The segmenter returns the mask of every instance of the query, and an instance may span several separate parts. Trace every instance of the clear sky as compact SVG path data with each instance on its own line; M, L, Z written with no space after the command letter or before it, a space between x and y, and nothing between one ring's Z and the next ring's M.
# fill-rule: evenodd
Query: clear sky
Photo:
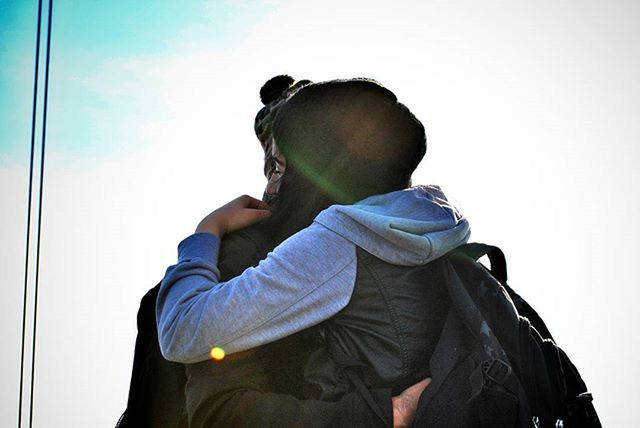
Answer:
M113 426L125 406L135 337L135 315L141 295L158 282L167 266L175 261L176 244L194 230L201 217L241 193L262 194L261 151L252 129L260 85L272 75L284 73L317 81L343 77L370 76L387 85L425 124L429 142L427 157L414 176L415 184L439 184L470 220L473 240L498 244L507 254L511 284L536 307L583 374L596 399L605 426L630 426L636 418L639 343L635 262L638 256L640 201L639 176L640 106L640 8L632 1L394 1L108 1L54 0L49 116L43 226L35 426ZM3 216L0 225L0 316L4 343L0 350L0 426L13 426L16 418L28 157L37 1L0 1L0 190Z

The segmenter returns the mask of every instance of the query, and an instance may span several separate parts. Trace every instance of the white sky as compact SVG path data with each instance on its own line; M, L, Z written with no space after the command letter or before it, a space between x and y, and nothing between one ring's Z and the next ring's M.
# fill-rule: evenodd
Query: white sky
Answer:
M80 4L60 1L52 62L50 113L42 243L35 424L39 427L78 426L113 426L126 404L135 336L135 317L140 297L159 281L175 257L177 243L192 232L201 217L242 192L260 196L263 185L261 153L251 125L259 107L258 90L266 79L281 72L317 81L342 77L370 76L387 85L425 123L429 142L427 156L414 177L415 184L438 183L471 222L474 240L500 245L507 255L511 283L542 315L560 345L570 354L593 393L604 426L631 426L638 394L637 279L631 271L638 256L640 193L638 185L640 89L639 6L626 1L506 1L474 2L469 0L448 2L269 2L256 7L241 1L192 6L195 24L163 33L161 24L154 24L163 48L143 53L131 51L125 39L86 51L78 40L93 27L64 17ZM0 348L0 372L1 426L14 425L16 416L27 177L25 147L0 162L0 190L3 196L0 256L0 278L5 296L0 302L0 319L7 346ZM223 15L224 33L217 32Z

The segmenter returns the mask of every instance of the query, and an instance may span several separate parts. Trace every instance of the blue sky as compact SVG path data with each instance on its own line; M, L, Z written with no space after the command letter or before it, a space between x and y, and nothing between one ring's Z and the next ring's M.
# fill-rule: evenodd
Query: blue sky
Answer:
M31 2L11 0L0 4L0 70L0 131L0 164L9 156L23 161L29 146L30 138L34 51L35 47L36 31L37 2Z
M272 10L274 6L261 2L221 1L209 2L129 1L118 0L110 2L59 0L54 2L51 72L50 78L49 127L51 150L61 152L72 152L74 157L108 155L115 150L131 150L113 142L122 139L127 118L135 116L141 106L134 103L125 103L86 84L86 76L93 76L115 85L122 77L117 70L107 68L110 63L153 57L169 56L192 49L227 49L240 41L236 28L249 27ZM9 0L0 4L0 103L0 162L25 162L30 138L32 88L36 29L37 1ZM145 104L145 116L154 115L153 108Z

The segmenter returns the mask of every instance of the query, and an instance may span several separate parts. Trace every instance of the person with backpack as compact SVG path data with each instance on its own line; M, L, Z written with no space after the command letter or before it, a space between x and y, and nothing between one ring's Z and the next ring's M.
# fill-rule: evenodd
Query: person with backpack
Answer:
M276 408L279 414L273 415L279 426L303 424L303 426L353 426L356 421L372 427L377 416L359 394L345 394L339 402L322 402L315 400L298 400L292 394L301 397L302 372L313 338L311 332L305 332L251 351L234 355L215 365L202 364L214 378L208 385L217 385L225 391L217 397L210 387L206 394L209 401L219 397L226 406L200 406L208 411L222 409L215 415L228 426L256 426L256 421L271 427L269 415ZM138 331L131 384L127 409L118 422L118 427L143 426L187 426L183 394L186 379L182 365L168 361L161 357L151 311L158 295L158 285L146 294L142 301L138 315ZM226 235L222 243L219 264L222 281L237 275L247 267L256 265L274 246L273 225L258 225ZM293 91L309 81L302 81L293 86L293 80L287 76L277 76L261 89L261 98L266 105L256 117L256 131L265 152L265 174L269 179L264 199L273 201L277 192L277 175L269 171L273 164L274 156L279 157L270 134L272 120L278 107ZM371 392L380 402L380 407L391 410L395 424L402 427L414 413L419 395L427 383L423 380L392 397L389 388ZM243 393L233 393L234 384ZM267 376L255 376L260 370ZM187 371L193 374L196 364ZM253 389L252 393L246 393L249 388Z
M566 355L554 345L542 320L506 283L506 266L500 251L493 247L473 244L463 246L432 262L431 286L436 289L446 319L436 336L432 356L420 359L433 375L433 381L417 403L417 397L424 386L414 389L412 413L417 408L415 426L600 426L584 383ZM341 331L348 331L349 323L362 315L349 303L343 312L351 312L337 322L338 328L329 320L316 327L269 344L231 355L220 362L205 361L187 366L187 405L192 426L386 426L391 424L388 390L376 389L376 363L357 358L335 345ZM311 357L305 371L306 379L322 378L330 383L339 377L346 392L339 401L329 402L296 399L291 388L293 378L299 377L300 362L307 359L299 352L302 344L308 345ZM223 245L219 266L223 282L228 282L225 253L242 257L251 257L244 246L235 247ZM248 232L245 237L259 247L256 230L277 218L274 214L266 221L231 234L224 242ZM352 300L367 300L367 286L355 285ZM477 264L477 258L487 254L492 262L490 271ZM305 396L320 396L322 391L305 391ZM281 394L270 392L285 384ZM335 379L327 376L334 369Z
M180 243L178 264L168 269L157 300L159 336L164 356L188 364L208 359L211 348L217 346L231 354L268 343L321 323L319 335L324 343L312 353L304 375L313 397L332 401L353 390L344 369L354 365L365 376L367 388L389 387L396 393L430 374L427 362L444 322L446 302L442 287L432 285L442 281L442 267L432 262L467 240L469 232L468 223L446 200L438 187L408 188L411 175L425 151L424 128L389 90L370 80L358 79L305 85L283 104L273 126L273 136L287 163L273 214L263 222L283 225L272 229L282 243L255 268L221 284L215 263L220 235L232 228L241 227L267 214L259 202L246 197L208 216L199 227L198 232Z

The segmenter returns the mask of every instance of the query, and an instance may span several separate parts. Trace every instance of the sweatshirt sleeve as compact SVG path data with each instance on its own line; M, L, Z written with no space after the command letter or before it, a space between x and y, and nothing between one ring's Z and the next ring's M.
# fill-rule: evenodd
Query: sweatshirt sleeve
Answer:
M186 238L178 245L178 263L169 267L161 284L156 306L159 341L163 356L169 360L185 363L207 360L212 347L221 347L227 354L241 351L275 341L328 319L348 304L354 287L356 272L356 250L354 245L326 227L315 223L286 240L255 267L249 268L240 275L226 282L221 282L217 262L220 241L217 236L206 233L197 233Z

